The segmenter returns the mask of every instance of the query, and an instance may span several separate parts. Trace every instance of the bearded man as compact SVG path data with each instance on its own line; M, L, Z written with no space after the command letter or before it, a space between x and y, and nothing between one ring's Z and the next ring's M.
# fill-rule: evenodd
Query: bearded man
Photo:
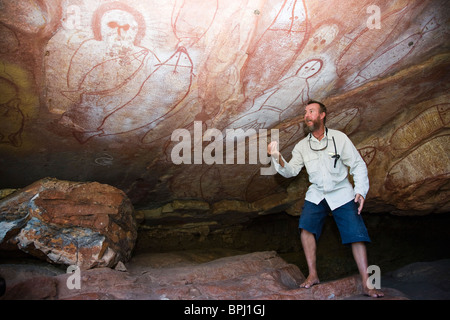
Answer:
M309 101L305 108L304 121L309 131L308 135L294 146L291 160L287 163L278 150L278 145L275 140L268 145L268 152L272 157L272 161L277 172L287 178L297 176L304 166L309 176L310 185L306 194L305 201L299 221L299 227L301 231L301 240L308 266L309 276L299 287L308 288L319 283L319 279L316 266L316 243L320 236L326 216L331 212L339 230L343 244L351 245L353 255L362 279L364 294L373 297L383 297L384 293L368 284L368 263L365 243L371 241L361 215L366 195L369 189L369 183L367 167L361 156L347 135L337 130L330 129L325 126L327 109L320 101ZM350 183L348 178L348 172L353 176L354 186Z

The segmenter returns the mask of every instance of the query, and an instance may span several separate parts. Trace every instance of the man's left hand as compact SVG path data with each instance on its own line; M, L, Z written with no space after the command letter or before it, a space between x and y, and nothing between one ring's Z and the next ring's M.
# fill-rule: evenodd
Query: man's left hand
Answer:
M365 199L364 198L361 194L356 194L355 199L355 203L359 203L358 210L358 215L360 215L361 211L362 211Z

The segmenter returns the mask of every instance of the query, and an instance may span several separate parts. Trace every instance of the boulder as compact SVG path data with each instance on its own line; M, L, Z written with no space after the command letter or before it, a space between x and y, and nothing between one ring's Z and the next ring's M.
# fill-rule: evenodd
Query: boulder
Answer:
M68 265L76 265L83 269L87 269L95 267L113 267L120 261L127 261L131 256L137 237L137 228L134 215L134 208L125 193L115 187L95 182L77 182L65 181L49 178L45 178L13 193L0 201L0 249L7 250L18 249L39 258L43 258L52 263Z

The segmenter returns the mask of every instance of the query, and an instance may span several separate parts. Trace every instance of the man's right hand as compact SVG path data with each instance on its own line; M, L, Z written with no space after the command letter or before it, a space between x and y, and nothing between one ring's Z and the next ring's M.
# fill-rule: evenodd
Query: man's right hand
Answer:
M272 141L268 146L268 154L275 157L279 157L280 154L278 150L278 145L277 141Z
M278 150L278 145L277 141L272 141L268 146L268 154L275 158L282 167L284 167L284 162L279 151Z

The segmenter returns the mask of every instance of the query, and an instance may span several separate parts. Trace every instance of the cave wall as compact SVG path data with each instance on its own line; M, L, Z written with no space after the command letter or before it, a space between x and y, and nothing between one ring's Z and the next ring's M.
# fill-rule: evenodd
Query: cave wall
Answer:
M449 16L446 1L393 0L389 1L287 0L212 0L128 1L82 0L52 1L46 0L1 2L0 23L0 188L20 188L46 176L69 180L108 183L125 191L139 211L140 219L192 219L211 230L208 220L245 219L253 215L284 211L298 216L308 183L305 173L293 179L261 174L261 167L267 167L267 156L261 151L255 159L252 146L264 147L277 129L283 154L288 158L294 145L304 135L302 117L304 103L309 99L322 100L328 107L327 125L349 134L368 165L371 186L366 203L366 211L413 215L449 212L449 178ZM250 139L239 137L235 149L243 145L247 153L244 158L226 152L225 143L203 134L226 138L226 129L242 129L256 134ZM174 159L184 136L192 147L184 163L176 164ZM174 132L183 133L183 137L173 137ZM269 137L259 130L268 129Z

